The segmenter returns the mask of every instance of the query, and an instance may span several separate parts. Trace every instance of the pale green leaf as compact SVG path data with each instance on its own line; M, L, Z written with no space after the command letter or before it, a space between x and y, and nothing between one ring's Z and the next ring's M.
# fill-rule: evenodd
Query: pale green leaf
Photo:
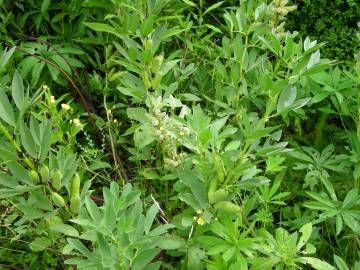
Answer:
M9 124L13 126L15 126L15 116L14 111L12 107L6 94L5 93L3 88L1 89L0 90L0 118Z
M60 223L55 223L50 226L50 230L57 232L59 232L66 235L73 237L79 237L79 234L77 230L73 227L69 225Z
M37 252L45 250L45 249L51 245L49 238L45 237L36 237L29 245L30 249L33 251Z

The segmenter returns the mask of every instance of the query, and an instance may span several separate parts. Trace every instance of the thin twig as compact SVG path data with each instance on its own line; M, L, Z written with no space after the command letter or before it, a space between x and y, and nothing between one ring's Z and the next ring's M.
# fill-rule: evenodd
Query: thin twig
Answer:
M49 42L36 37L26 35L21 33L17 33L17 35L20 35L26 37L27 39L43 43L54 50L57 54L58 55L64 60L67 65L72 71L76 77L78 83L79 82L80 84L82 89L84 89L85 88L76 69L71 65L66 57L53 45ZM90 104L88 104L91 109L92 113L93 112L95 111L94 107L92 103L91 97L88 96L87 98L90 99Z

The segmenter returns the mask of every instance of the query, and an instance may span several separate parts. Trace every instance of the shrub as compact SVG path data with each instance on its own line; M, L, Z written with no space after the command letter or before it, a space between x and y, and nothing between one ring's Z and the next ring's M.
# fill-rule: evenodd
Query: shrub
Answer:
M358 42L356 36L357 28L357 24L360 20L360 2L355 0L295 0L293 1L297 6L297 10L288 15L286 27L292 31L299 31L301 36L308 36L321 42L326 42L326 44L322 50L324 57L337 60L343 63L352 65Z

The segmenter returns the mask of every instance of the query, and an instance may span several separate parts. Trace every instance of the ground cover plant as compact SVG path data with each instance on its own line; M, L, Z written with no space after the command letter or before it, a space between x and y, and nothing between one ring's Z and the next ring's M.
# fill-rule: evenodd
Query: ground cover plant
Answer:
M360 232L360 63L359 54L354 55L353 65L345 66L322 56L323 43L286 29L287 17L297 7L285 0L216 1L166 0L14 0L1 2L0 107L0 269L218 269L264 270L317 269L360 270L359 238ZM359 51L360 36L353 35L354 52Z

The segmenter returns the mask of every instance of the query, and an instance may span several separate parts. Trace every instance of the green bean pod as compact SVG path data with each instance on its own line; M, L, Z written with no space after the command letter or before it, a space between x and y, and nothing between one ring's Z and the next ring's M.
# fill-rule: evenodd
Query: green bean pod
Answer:
M217 202L214 206L216 209L231 213L241 213L242 210L241 207L231 202L227 201L219 201L221 202Z
M71 193L70 192L71 197L79 196L80 192L80 177L78 173L75 173L75 174L71 182L71 187L70 191Z
M52 186L56 191L60 190L62 185L61 180L62 176L59 170L57 169L56 169L51 172L51 180Z
M209 200L210 204L213 204L220 201L226 200L228 196L229 195L227 190L225 189L220 189L213 192L211 197L209 197Z
M214 196L216 189L217 191L218 182L217 178L213 178L210 183L208 193L208 199L210 204L212 204L214 201Z
M63 197L59 194L55 192L52 192L51 196L52 198L53 203L57 206L60 207L64 207L65 205L65 201Z
M77 195L72 197L71 196L70 203L70 210L74 213L78 213L80 205L81 200L79 195Z
M224 182L225 178L225 174L221 159L220 160L220 156L217 153L213 152L213 159L214 165L217 175L217 177L220 182L220 183Z
M44 184L48 182L49 178L49 168L45 165L43 165L40 170L41 182Z
M28 174L29 178L30 177L34 184L38 184L40 181L39 175L38 174L35 170L31 170Z

